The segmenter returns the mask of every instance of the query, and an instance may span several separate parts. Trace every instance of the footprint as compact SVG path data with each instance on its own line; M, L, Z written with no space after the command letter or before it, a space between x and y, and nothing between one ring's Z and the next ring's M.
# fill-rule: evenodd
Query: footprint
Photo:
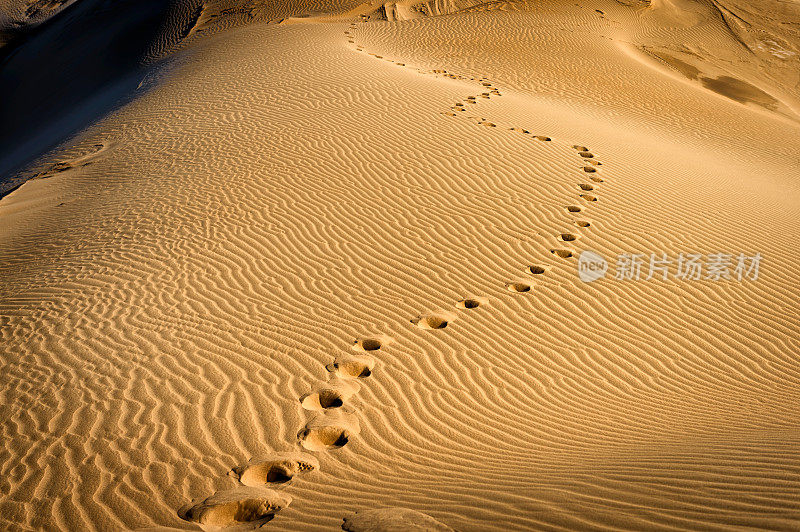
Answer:
M550 252L562 258L569 258L573 256L573 252L569 250L563 249L551 249Z
M370 376L375 364L375 360L372 356L364 354L358 355L351 355L349 354L337 356L333 362L325 367L329 372L333 373L342 378L366 378Z
M581 151L580 153L579 151L579 156L589 159L594 158L594 156L591 152L585 151Z
M350 379L346 380L342 379L333 379L320 386L315 390L307 394L303 395L300 399L301 405L307 410L324 410L342 407L347 400L360 391L360 385Z
M256 487L274 483L283 483L287 482L297 475L320 469L319 461L310 454L298 452L290 452L286 453L276 453L261 459L252 459L245 464L235 468L229 473L241 483L246 486Z
M73 157L69 159L52 164L45 170L35 174L31 177L44 179L72 169L83 167L91 165L100 154L108 149L110 146L102 143L97 143L90 146L81 147L82 154Z
M589 201L593 202L598 201L598 198L595 196L587 194L580 194L580 197L587 201Z
M518 281L514 282L510 282L505 285L506 289L512 292L522 293L530 291L532 287L529 283L522 281Z
M570 233L561 233L558 238L560 241L569 242L574 241L578 239L578 236L574 234Z
M341 526L342 530L350 532L404 531L449 532L453 532L453 529L428 515L414 510L403 508L381 508L383 509L362 510L344 518Z
M572 148L580 152L587 152L590 150L587 147L579 145L573 145Z
M586 191L590 191L594 190L594 187L590 184L586 184L582 183L578 185L580 189Z
M588 227L592 224L588 221L584 220L579 220L575 221L575 224L580 227Z
M488 299L483 297L469 297L459 301L454 305L458 308L463 309L474 309L479 307L488 303Z
M535 138L541 141L543 141L548 142L552 140L550 137L544 136L535 136Z
M231 489L219 491L200 501L193 501L178 510L178 516L187 521L197 523L203 526L218 527L227 527L237 525L246 524L253 528L257 528L274 518L275 514L290 505L292 498L287 494L262 487L255 487L244 486Z
M375 351L381 349L385 343L387 343L388 338L375 336L373 337L366 337L355 339L351 349L355 351Z
M545 273L546 272L546 268L542 266L538 265L530 265L526 270L527 273L535 275L540 275Z
M584 168L583 166L583 171L587 173L596 173L597 171L598 170L594 167L590 166L585 166Z
M582 211L582 208L578 206L571 205L566 207L567 211L571 213L578 213Z
M600 183L604 182L605 181L601 178L597 176L591 176L590 178L593 182Z
M445 328L456 317L449 313L427 313L411 320L411 323L422 329L428 330L441 329Z
M298 440L303 447L311 451L321 451L341 448L348 443L351 438L359 432L359 426L356 417L351 413L338 413L319 415L310 421L298 434Z

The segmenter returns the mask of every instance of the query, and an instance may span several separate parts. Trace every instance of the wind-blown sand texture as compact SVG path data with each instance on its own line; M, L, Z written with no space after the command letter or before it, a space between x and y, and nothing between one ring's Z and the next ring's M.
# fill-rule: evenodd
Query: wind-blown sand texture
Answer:
M87 84L56 84L40 105L42 84L61 69L15 59L35 56L86 63L79 76L110 70L86 51L110 36L94 0L78 0L21 26L0 78L0 94L14 94L3 113L2 151L4 196L0 201L0 457L0 528L98 530L261 524L273 530L326 530L409 521L457 530L796 530L800 525L800 188L799 5L770 0L561 0L371 4L223 2L114 4L138 12L151 33L123 32L131 45L111 70L119 98ZM585 249L611 258L620 253L761 253L758 280L579 281L576 256ZM15 0L1 13L23 13L27 4ZM77 107L54 110L61 93ZM11 89L15 75L37 90Z

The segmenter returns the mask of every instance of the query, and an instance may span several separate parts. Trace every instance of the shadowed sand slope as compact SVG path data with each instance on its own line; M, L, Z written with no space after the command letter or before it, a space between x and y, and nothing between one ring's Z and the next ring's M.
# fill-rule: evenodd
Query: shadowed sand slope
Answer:
M589 6L558 2L494 3L451 15L394 22L348 18L343 22L256 24L197 40L155 86L30 168L39 175L0 201L0 428L0 526L100 530L263 523L274 530L321 530L409 522L445 530L555 530L796 529L800 520L800 366L798 359L798 139L795 89L726 59L732 34L717 16L689 21L608 1ZM757 281L579 281L576 256L585 249L611 258L620 253L762 253ZM647 51L663 51L694 35L707 54L691 64L707 78L734 77L772 96L776 106L753 105L719 94Z
M233 27L257 21L277 22L289 16L298 16L319 11L345 11L359 4L353 0L324 2L267 2L235 0L56 0L3 0L0 8L0 115L0 197L30 176L20 170L33 160L120 106L156 85L161 77L158 73L176 50L184 49L200 38Z

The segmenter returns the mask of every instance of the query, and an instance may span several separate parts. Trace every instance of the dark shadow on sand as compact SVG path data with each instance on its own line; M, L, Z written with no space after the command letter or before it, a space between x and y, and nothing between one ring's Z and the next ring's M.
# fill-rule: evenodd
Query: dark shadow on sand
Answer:
M196 0L79 0L48 21L17 37L3 49L0 69L0 197L25 179L18 173L29 163L131 99L148 70L149 61L178 41L183 33L182 21L188 19Z

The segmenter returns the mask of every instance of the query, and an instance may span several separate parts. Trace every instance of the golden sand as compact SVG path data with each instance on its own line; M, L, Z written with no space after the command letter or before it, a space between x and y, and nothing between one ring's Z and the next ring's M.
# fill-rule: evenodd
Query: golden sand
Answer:
M539 1L267 5L211 2L183 16L149 59L139 90L13 175L30 180L0 200L0 479L0 527L81 530L217 527L240 523L280 530L593 530L797 529L800 525L800 228L800 131L798 5L770 0ZM681 254L731 254L731 279L678 279L646 278L651 254L675 259ZM578 260L586 250L610 260L608 275L587 284L578 277ZM641 279L616 279L615 258L623 254L643 254ZM736 256L761 254L758 279L734 276Z

